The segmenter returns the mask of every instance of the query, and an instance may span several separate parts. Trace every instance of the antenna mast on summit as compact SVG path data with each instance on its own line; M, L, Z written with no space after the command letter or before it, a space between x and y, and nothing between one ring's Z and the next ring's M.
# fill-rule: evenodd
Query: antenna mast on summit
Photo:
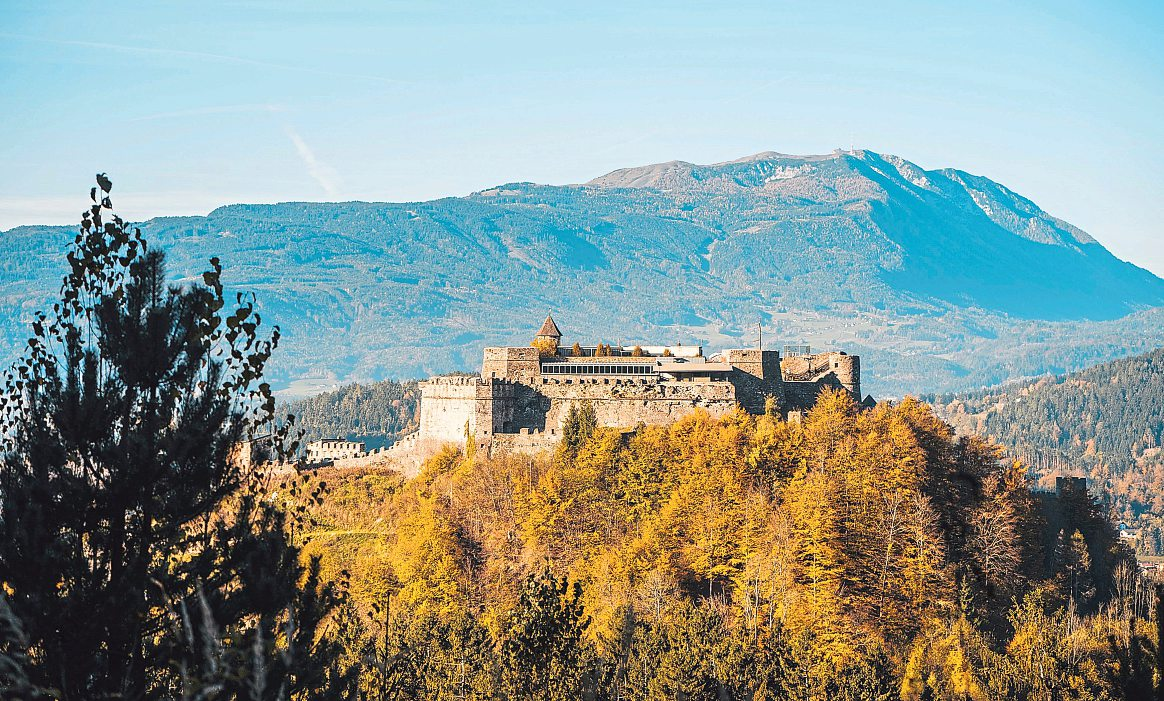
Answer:
M762 351L762 322L757 322L758 334L758 350Z

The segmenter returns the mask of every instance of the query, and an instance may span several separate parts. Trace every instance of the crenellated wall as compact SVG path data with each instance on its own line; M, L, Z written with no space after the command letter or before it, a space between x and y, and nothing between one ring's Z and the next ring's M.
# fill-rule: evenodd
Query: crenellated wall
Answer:
M464 442L467 430L470 435L476 435L479 421L484 413L478 405L479 390L484 383L479 377L438 377L419 383L421 394L419 432L424 439L448 442ZM486 425L491 422L487 418Z
M532 452L553 446L560 438L562 426L572 405L588 401L595 409L599 425L623 427L674 422L698 408L720 417L740 407L752 413L764 413L768 399L773 397L783 413L797 413L811 407L823 386L847 389L860 399L860 359L838 352L782 358L776 350L734 349L707 366L727 362L700 378L695 372L685 379L671 379L669 374L649 373L633 377L573 375L542 375L539 351L531 347L485 348L481 377L437 377L421 383L420 427L415 445L428 450L448 442L463 444L467 434L479 448L489 452ZM594 361L603 363L642 362L625 356Z
M494 436L488 447L489 455L496 455L502 453L535 453L552 450L556 447L561 438L561 432L555 429L540 431L521 429L518 433L498 434Z
M561 429L571 405L577 402L589 401L595 409L599 425L632 427L639 423L650 424L664 424L678 419L700 406L716 417L733 411L737 403L735 386L729 382L661 382L644 379L559 379L555 378L537 386L538 392L550 400L545 420L545 427Z

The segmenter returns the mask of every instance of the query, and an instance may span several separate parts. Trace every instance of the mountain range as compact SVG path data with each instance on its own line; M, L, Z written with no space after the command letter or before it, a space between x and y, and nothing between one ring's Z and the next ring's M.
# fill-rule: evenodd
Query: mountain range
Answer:
M804 341L817 348L838 348L863 355L865 387L877 395L960 390L1048 372L1063 372L1164 345L1164 280L1114 256L1092 237L990 179L953 169L925 170L899 157L858 150L819 156L793 156L767 152L711 166L674 162L618 170L581 185L506 184L468 195L414 203L295 203L223 206L204 217L160 217L140 224L149 242L166 249L175 280L195 280L213 254L223 261L228 286L257 293L264 318L281 324L285 339L272 375L278 386L302 393L313 383L400 378L477 368L485 344L527 344L547 310L554 312L568 342L699 342L716 348L755 345L760 323L767 345ZM69 227L28 226L8 230L0 240L0 351L13 356L21 346L32 311L49 305L64 271L63 253L75 231Z

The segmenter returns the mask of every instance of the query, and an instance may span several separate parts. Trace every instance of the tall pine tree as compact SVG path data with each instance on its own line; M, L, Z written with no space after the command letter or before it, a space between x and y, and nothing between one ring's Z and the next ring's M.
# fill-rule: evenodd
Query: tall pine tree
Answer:
M289 514L270 499L263 474L250 467L249 445L262 433L279 453L295 448L287 423L276 424L271 389L261 378L278 340L278 328L263 339L253 299L238 295L236 308L226 306L217 258L200 284L176 286L166 284L163 253L149 249L141 234L112 213L111 182L101 174L68 255L69 271L50 313L37 313L26 351L8 375L0 408L4 444L0 470L0 577L27 647L23 672L31 684L60 699L127 699L172 697L275 699L339 692L348 676L329 666L335 652L316 630L336 600L335 588L320 583L316 566L304 568L287 534ZM302 503L314 496L295 486L290 496Z

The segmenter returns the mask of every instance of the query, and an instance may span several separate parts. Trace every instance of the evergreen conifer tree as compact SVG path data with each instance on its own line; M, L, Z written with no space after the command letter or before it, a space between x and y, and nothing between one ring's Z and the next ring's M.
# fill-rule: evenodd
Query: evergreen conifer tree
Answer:
M0 410L4 444L0 468L0 576L27 646L25 674L30 683L61 699L215 698L278 699L339 693L349 677L331 666L335 651L317 628L338 597L335 587L320 582L317 562L305 571L286 531L293 515L270 496L262 473L251 467L250 445L261 434L279 455L295 450L289 423L274 420L275 399L261 375L280 337L261 338L253 299L239 295L234 310L227 310L217 258L200 285L172 286L166 284L164 256L112 212L110 180L101 174L67 258L69 269L52 312L36 314L27 348L6 379ZM302 505L320 496L294 485L283 496Z
M593 434L597 427L597 416L595 408L591 402L584 401L579 403L572 403L563 424L563 447L572 454L578 450Z
M583 611L581 585L576 582L571 588L564 577L558 581L547 566L542 572L528 576L501 647L503 698L520 699L531 701L572 701L583 697L583 685L587 678L587 656L582 635L591 622Z

